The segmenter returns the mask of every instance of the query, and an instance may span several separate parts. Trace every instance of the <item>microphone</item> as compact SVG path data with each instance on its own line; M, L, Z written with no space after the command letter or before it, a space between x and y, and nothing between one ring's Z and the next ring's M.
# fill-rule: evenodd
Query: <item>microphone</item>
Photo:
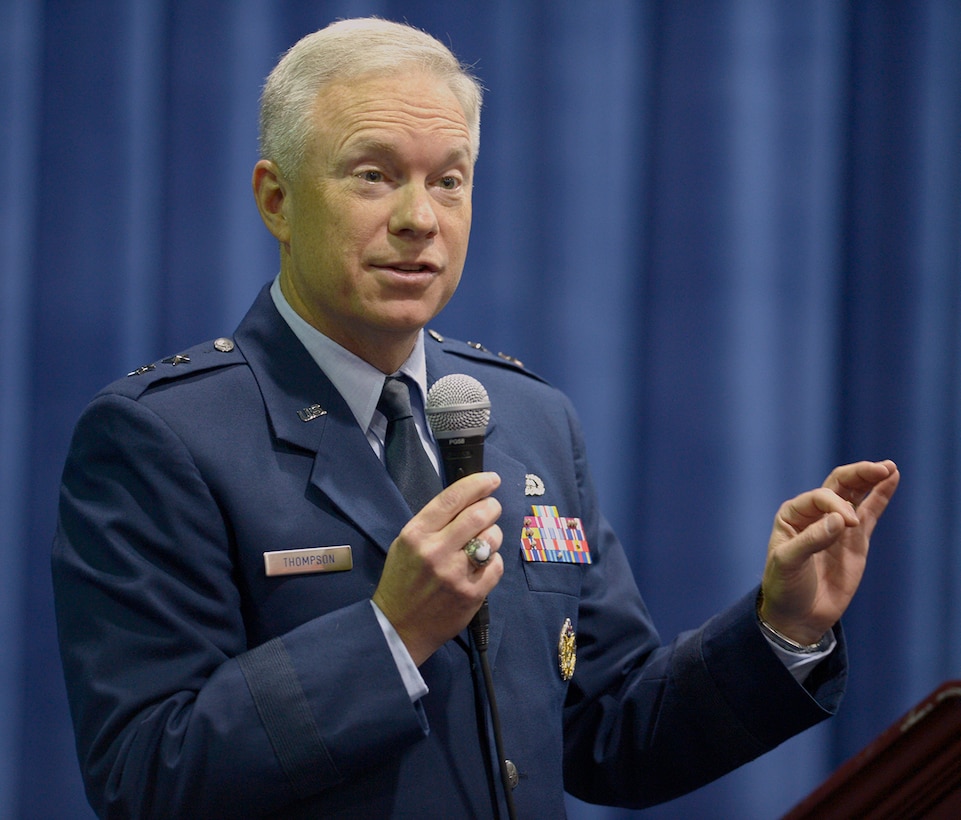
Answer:
M484 439L490 418L490 401L486 390L479 381L465 374L451 374L438 380L429 390L425 409L428 423L438 444L444 469L446 486L464 476L483 471L483 459Z
M438 379L428 392L425 410L428 423L438 443L444 470L446 486L467 475L484 471L483 460L484 439L490 418L490 401L486 390L478 380L465 374L451 374ZM478 646L486 652L489 633L489 614L487 598L471 621L470 628Z

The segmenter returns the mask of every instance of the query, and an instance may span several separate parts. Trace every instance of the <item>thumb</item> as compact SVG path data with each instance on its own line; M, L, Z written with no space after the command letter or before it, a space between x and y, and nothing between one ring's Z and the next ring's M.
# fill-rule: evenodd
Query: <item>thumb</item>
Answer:
M793 539L788 546L788 558L794 561L801 562L832 545L845 528L844 518L840 512L829 512L820 521L806 528Z
M825 516L822 522L822 527L825 541L830 541L837 537L843 530L845 526L845 522L843 517L840 513L832 512Z

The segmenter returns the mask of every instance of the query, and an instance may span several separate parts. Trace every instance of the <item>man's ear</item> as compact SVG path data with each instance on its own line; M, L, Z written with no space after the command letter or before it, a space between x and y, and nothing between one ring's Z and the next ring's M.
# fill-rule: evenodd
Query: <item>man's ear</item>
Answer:
M253 171L252 184L256 203L261 216L268 230L284 245L289 241L290 231L286 216L286 202L288 186L278 167L271 161L262 159L257 162Z

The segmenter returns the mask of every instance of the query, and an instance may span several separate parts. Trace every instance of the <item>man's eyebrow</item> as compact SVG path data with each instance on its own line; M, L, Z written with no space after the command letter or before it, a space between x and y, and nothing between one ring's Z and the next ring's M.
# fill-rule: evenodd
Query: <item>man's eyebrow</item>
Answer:
M392 154L397 152L397 146L387 141L376 139L361 139L349 145L347 153L352 156L367 154Z
M366 155L383 156L391 157L397 154L399 150L398 146L392 142L374 138L363 138L348 146L346 156L349 161L356 161ZM452 148L445 156L442 165L451 165L463 162L471 163L471 152L470 145L465 145Z
M448 154L446 158L446 164L455 164L461 161L465 161L469 163L472 161L472 151L470 145L465 145L465 146L452 149Z

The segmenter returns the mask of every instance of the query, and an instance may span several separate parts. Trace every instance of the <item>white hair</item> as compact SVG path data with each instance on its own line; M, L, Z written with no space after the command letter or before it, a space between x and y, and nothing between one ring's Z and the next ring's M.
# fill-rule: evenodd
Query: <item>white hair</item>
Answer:
M287 51L267 78L261 98L260 117L260 157L273 161L287 176L297 174L302 166L311 129L311 115L318 93L331 82L376 73L391 73L403 66L414 66L428 72L446 82L462 107L470 134L473 160L478 154L482 89L478 79L437 39L414 27L377 18L363 18L339 21L304 37Z

